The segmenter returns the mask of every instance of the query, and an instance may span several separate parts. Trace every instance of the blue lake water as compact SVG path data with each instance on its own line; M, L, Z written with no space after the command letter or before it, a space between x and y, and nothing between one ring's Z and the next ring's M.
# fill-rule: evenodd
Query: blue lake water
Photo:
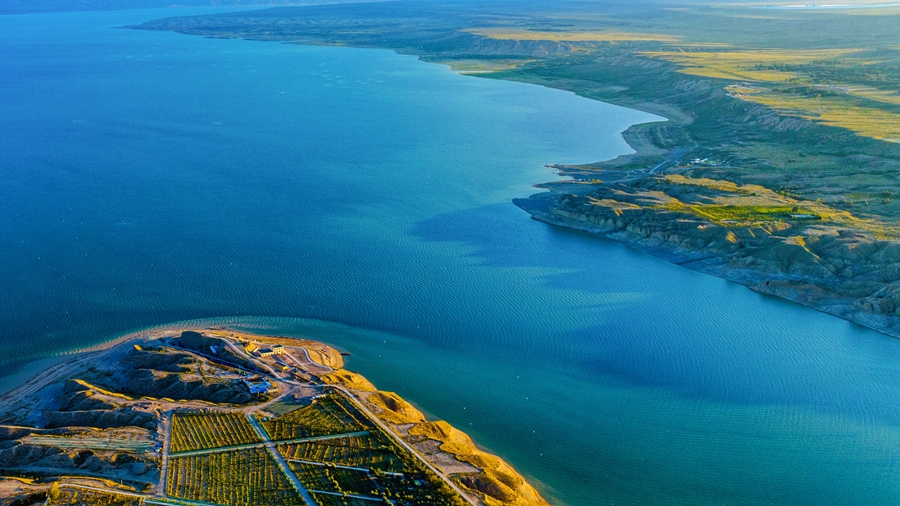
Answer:
M5 387L26 362L106 340L132 330L182 320L208 318L246 328L323 339L354 353L347 363L384 389L397 391L433 416L448 419L528 476L556 505L897 504L900 496L900 341L721 280L682 269L614 243L551 228L531 220L510 201L535 191L529 186L556 177L544 164L598 161L629 151L619 132L654 117L534 86L468 77L391 52L210 39L113 27L200 10L160 10L0 17L0 361Z

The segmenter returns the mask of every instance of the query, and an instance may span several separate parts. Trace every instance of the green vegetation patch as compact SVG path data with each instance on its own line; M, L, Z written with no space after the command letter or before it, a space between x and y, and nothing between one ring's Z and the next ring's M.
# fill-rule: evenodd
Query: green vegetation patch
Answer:
M396 504L426 504L438 506L462 506L468 504L442 480L432 472L419 472L417 473L406 473L402 475L382 474L377 477L378 481L385 486L387 490L386 494L389 499Z
M820 220L821 216L809 209L796 206L740 206L718 205L698 205L689 207L695 213L714 221L724 223L767 222L791 220Z
M303 407L302 402L291 400L279 400L265 407L265 411L272 413L278 416L283 416Z
M167 475L166 494L171 497L235 506L254 506L261 505L284 506L305 506L304 501L288 480L270 454L262 448L221 452L181 457L170 457Z
M142 499L137 497L76 488L61 487L52 492L46 503L47 505L94 506L138 506L142 504Z
M362 471L306 464L291 464L294 470L320 506L324 504L355 504L339 500L354 500L353 495L362 498L380 499L386 504L449 506L461 506L467 503L445 483L433 473L421 472L401 474L367 473Z
M281 452L286 458L311 462L318 462L390 472L402 472L405 467L403 460L395 451L394 446L371 434L363 436L357 436L306 443L284 445L279 448Z
M277 418L263 421L262 425L273 440L287 440L307 437L340 434L364 430L372 427L372 423L347 401L337 395L326 395L314 400L312 404Z
M340 495L336 495L320 493L312 493L313 498L319 506L372 506L379 503L370 500L347 497Z
M338 468L333 466L298 463L291 463L291 467L308 490L331 492L364 496L369 497L380 497L383 487L376 482L368 472L358 470Z
M171 442L170 452L174 453L188 451L223 447L262 442L260 437L250 424L243 414L234 412L226 413L175 413L172 417Z

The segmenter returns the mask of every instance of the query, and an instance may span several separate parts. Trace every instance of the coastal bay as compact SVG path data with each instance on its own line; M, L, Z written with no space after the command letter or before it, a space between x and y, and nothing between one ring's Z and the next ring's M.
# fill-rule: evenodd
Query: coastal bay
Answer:
M574 179L540 184L549 191L516 202L540 221L613 239L697 270L898 336L897 219L896 172L900 166L896 61L899 57L893 27L900 12L895 6L857 5L860 16L843 9L774 10L765 16L752 15L763 5L722 6L701 4L674 10L661 5L602 4L591 6L563 1L543 9L526 3L444 7L402 2L383 7L347 6L265 10L244 14L160 19L134 27L215 37L388 48L486 78L533 83L661 115L669 121L630 126L624 136L637 152L610 160L576 165L556 164L560 174ZM371 27L362 33L354 29L359 22ZM417 18L415 30L405 20Z
M14 105L3 119L5 174L4 248L12 253L3 267L3 307L4 365L98 343L135 329L214 315L224 320L206 323L326 341L353 353L346 361L381 388L396 392L429 415L445 419L512 464L553 504L713 504L737 498L748 504L846 502L880 505L894 500L897 350L895 341L845 322L689 271L605 241L542 226L513 205L512 199L533 193L532 183L554 179L546 164L580 164L629 152L619 131L657 118L530 85L474 79L386 51L308 47L111 28L169 16L172 11L94 15L24 16L0 30L0 38L31 58L5 60L3 87ZM46 26L67 37L47 41ZM58 61L79 62L75 74Z

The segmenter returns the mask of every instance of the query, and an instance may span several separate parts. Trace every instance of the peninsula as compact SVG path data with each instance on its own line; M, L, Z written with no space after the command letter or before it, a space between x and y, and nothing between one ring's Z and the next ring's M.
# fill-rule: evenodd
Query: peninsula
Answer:
M503 460L478 448L468 436L444 421L431 421L395 393L379 391L361 375L344 369L341 353L325 344L307 340L249 334L218 328L156 332L72 356L0 398L0 503L11 505L124 505L157 504L253 506L257 505L364 506L372 504L464 506L547 505L536 490Z
M900 161L900 42L896 37L900 8L894 4L856 2L853 9L789 9L762 3L560 2L555 3L478 1L455 4L403 1L286 8L158 20L135 27L215 37L392 49L484 78L515 80L571 91L582 96L653 113L667 121L634 126L623 134L636 153L609 161L554 168L569 179L538 185L547 191L514 202L540 221L616 240L690 268L742 283L752 289L794 301L900 337Z

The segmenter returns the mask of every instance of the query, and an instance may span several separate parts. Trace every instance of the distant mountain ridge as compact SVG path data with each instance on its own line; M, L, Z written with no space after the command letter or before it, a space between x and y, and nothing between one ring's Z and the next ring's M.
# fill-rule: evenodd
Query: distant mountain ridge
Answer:
M347 3L354 0L309 0L301 1L279 0L0 0L0 14L16 14L49 12L108 10L143 9L174 7L259 6L287 6Z

